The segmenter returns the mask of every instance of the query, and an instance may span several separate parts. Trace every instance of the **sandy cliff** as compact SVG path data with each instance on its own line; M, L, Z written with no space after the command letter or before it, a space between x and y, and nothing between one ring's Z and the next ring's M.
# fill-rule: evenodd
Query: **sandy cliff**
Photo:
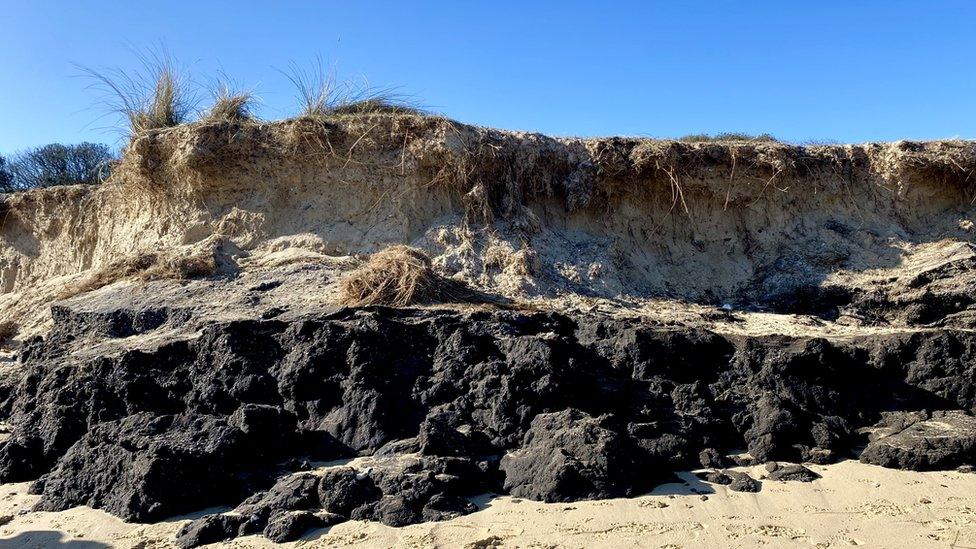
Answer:
M630 304L660 298L741 309L838 315L843 306L866 323L930 323L965 308L966 303L927 303L917 293L919 276L941 280L972 260L975 146L967 141L798 147L774 142L689 143L635 139L565 139L476 128L438 118L382 115L338 117L327 122L301 119L282 122L194 124L151 133L134 140L110 183L96 187L69 187L10 195L5 199L0 258L0 282L5 316L31 327L37 304L59 296L51 289L141 253L168 255L216 254L224 272L291 261L330 261L373 252L394 242L415 245L429 252L440 272L489 291L520 298L607 299ZM913 301L915 309L892 311L889 302Z

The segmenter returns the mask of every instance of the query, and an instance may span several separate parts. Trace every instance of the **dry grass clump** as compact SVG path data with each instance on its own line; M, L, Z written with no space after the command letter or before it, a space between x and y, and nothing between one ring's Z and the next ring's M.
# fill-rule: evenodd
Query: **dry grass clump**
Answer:
M330 107L334 102L335 91L334 78L331 74L324 72L320 58L314 68L310 70L303 69L294 63L290 65L289 71L283 73L296 88L297 96L301 108L300 115L308 117L326 116L330 111Z
M188 121L196 101L190 91L189 81L168 55L156 53L139 56L143 69L131 73L118 70L104 72L85 67L80 67L84 74L94 81L93 87L101 90L104 95L103 105L109 112L121 115L128 124L130 135L138 135L151 130L173 127Z
M228 84L224 83L216 86L212 93L215 102L204 115L203 119L210 121L245 121L255 119L252 110L255 100L253 95L250 91L232 89Z
M418 249L402 245L394 245L372 255L368 261L341 280L339 302L344 305L353 306L383 305L397 307L403 307L416 304L475 302L485 301L485 297L455 281L443 277L434 271L429 257Z
M688 142L722 142L735 141L758 142L781 142L770 134L766 133L755 135L738 132L724 132L712 135L708 134L692 134L680 137L677 141Z
M284 74L297 89L297 98L300 104L300 116L318 118L344 114L365 114L384 113L423 114L422 110L410 104L406 99L395 93L392 89L374 88L367 85L356 85L349 82L337 83L333 71L325 71L320 58L311 69L304 69L293 63Z
M154 129L173 127L180 124L186 120L190 109L184 98L179 77L169 64L160 66L156 75L156 82L152 92L142 106L130 113L130 123L134 132L139 133Z
M98 289L124 279L132 279L146 281L166 279L186 279L207 277L216 274L218 267L213 253L191 253L187 254L154 252L143 252L117 260L98 270L82 281L65 289L59 297L59 299Z
M107 115L119 115L130 139L155 130L174 127L193 121L194 114L203 122L242 121L257 120L254 109L257 98L250 91L229 85L226 77L221 73L209 87L214 101L206 110L196 110L198 88L187 75L165 52L150 51L143 54L136 53L142 66L135 70L98 70L78 65L79 70L92 81L91 87L101 92L100 105ZM300 109L300 118L311 119L320 133L331 117L383 114L428 115L424 111L390 88L374 88L364 82L360 84L350 81L337 83L333 72L324 70L320 59L309 71L292 63L289 71L281 71L296 86Z
M367 96L354 99L348 99L333 107L332 114L400 114L421 115L425 114L424 110L409 104L403 99L389 93L381 91L366 91Z

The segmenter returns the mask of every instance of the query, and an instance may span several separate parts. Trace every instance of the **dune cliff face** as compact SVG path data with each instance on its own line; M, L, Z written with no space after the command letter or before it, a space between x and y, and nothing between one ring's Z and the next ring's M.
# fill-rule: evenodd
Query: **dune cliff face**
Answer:
M634 495L695 464L721 468L732 450L747 449L754 460L830 462L851 457L890 467L942 470L976 462L976 342L972 339L976 144L962 141L801 147L772 142L689 143L635 139L562 139L477 128L434 117L371 115L267 123L193 124L133 139L111 181L99 186L58 188L3 197L0 235L0 310L15 357L0 377L1 412L13 431L0 448L0 481L34 480L42 510L90 504L129 520L152 521L217 505L236 506L236 513L211 515L189 524L178 540L185 547L261 531L277 541L351 517L401 525L473 512L468 497L490 491L555 502ZM396 243L426 251L439 275L498 299L490 305L452 304L399 309L338 307L337 282L368 255ZM762 489L759 482L715 474L744 490ZM810 479L795 466L783 478ZM321 464L356 457L347 467Z
M839 315L843 306L866 322L929 323L962 307L952 303L923 306L940 310L909 311L901 305L926 285L971 262L976 146L966 141L798 147L773 142L688 143L632 139L565 139L476 128L437 118L380 115L339 117L331 121L296 120L266 124L234 123L183 126L135 138L110 183L96 187L68 187L6 196L0 253L0 285L8 319L60 296L51 289L140 253L218 255L224 272L296 258L335 261L403 242L428 251L440 271L483 289L520 298L594 298L637 301L660 298L747 309Z

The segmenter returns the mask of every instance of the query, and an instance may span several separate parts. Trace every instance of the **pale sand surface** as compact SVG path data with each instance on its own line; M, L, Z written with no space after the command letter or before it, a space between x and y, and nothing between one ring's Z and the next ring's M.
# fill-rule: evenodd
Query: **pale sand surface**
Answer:
M659 486L652 494L638 498L556 504L545 504L508 497L485 499L483 511L446 522L420 524L397 529L374 523L348 522L326 530L312 531L303 539L281 547L597 547L841 547L846 546L976 548L976 474L951 472L920 473L885 469L850 461L824 467L810 466L824 477L811 483L764 481L760 494L734 493L721 486L700 483L690 474L681 475L690 483ZM30 506L37 498L26 494L27 483L0 485L0 514L16 517L0 529L0 547L60 547L78 549L113 547L145 549L171 547L174 534L186 520L178 520L152 525L127 524L103 512L82 508L56 513L45 512L16 515L19 510ZM232 548L275 546L263 537L248 536L223 545ZM762 466L745 469L757 479L765 472ZM705 501L694 490L709 492Z

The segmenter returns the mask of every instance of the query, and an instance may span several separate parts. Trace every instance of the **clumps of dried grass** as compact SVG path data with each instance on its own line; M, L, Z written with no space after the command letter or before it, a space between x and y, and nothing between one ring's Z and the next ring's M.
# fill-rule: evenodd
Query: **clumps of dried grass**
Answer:
M215 275L219 270L213 250L193 253L163 252L143 252L114 261L93 273L83 280L65 289L58 298L62 299L98 289L124 279L147 281L167 279L182 279L202 278Z
M348 114L356 115L373 114L399 114L422 115L426 114L424 110L410 104L404 99L389 91L379 90L364 90L361 97L348 97L332 109L332 113L337 115Z
M368 261L341 280L339 302L348 306L382 305L396 307L403 307L418 304L452 303L488 302L488 298L456 281L444 278L433 269L430 258L421 250L403 245L394 245L372 255Z
M677 139L678 141L694 143L703 142L753 142L778 143L781 141L770 134L766 133L757 135L738 132L724 132L716 134L692 134L683 136Z
M254 95L249 91L231 88L227 83L222 83L215 86L211 92L214 102L204 115L202 120L209 121L229 121L240 122L254 119L253 108L255 101Z
M403 97L388 88L374 88L367 85L359 85L349 82L340 83L336 81L334 71L326 71L320 58L309 70L292 63L287 71L281 71L296 88L300 109L300 117L319 118L347 114L423 114L422 110L411 104Z
M130 72L120 70L100 71L85 67L79 67L85 75L94 81L93 86L104 94L103 105L110 113L117 113L123 117L128 125L130 136L139 135L152 130L174 127L189 120L194 108L195 100L190 90L189 80L166 53L151 53L139 56L142 66L141 70Z

